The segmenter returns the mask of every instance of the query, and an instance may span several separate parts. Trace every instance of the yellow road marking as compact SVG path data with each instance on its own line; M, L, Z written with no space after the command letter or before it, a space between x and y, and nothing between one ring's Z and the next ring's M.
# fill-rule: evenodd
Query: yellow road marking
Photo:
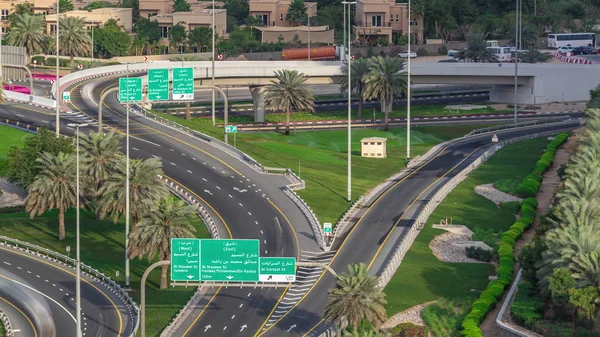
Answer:
M120 311L110 297L92 283L88 282L85 278L81 278L81 280L89 285L95 289L103 295L111 304L117 313L119 320L119 328L117 337L120 337L123 326L122 316ZM68 270L62 268L46 261L36 258L27 254L22 253L9 249L0 246L0 249L5 251L38 261L49 266L62 271L75 277L76 275Z
M285 289L281 295L271 311L270 312L266 317L266 318L257 331L254 336L255 337L256 337L259 332L264 326L267 322L270 317L271 317L275 310L282 300L287 292L289 288L285 288Z
M34 333L34 336L32 337L36 337L38 336L37 331L34 326L32 322L28 316L11 302L2 297L0 297L0 299L12 307L16 310L22 315L23 315L30 325L31 326Z
M199 319L220 291L222 287L219 287L215 293L207 303L205 306L192 323L186 330L183 334L182 337L185 337L188 333L194 326Z

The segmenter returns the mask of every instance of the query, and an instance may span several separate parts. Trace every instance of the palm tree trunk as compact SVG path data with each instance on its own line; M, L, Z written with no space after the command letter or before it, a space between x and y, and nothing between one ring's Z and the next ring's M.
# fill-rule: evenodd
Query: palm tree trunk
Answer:
M70 56L70 64L73 65L74 61L74 57L72 53Z
M384 131L387 131L389 127L388 123L389 119L389 103L387 100L383 100L385 101L382 101L382 107L384 111Z
M64 240L65 238L65 211L64 206L60 206L59 209L59 240Z
M191 118L190 110L191 106L191 103L189 102L186 103L186 108L185 115L186 120L190 120Z
M289 135L290 133L290 126L289 128L290 121L290 117L291 113L292 112L288 111L286 113L285 131L285 135Z
M161 268L161 282L160 289L166 289L168 286L167 278L168 276L168 272L169 266L164 264ZM170 251L167 251L162 253L162 260L170 260Z

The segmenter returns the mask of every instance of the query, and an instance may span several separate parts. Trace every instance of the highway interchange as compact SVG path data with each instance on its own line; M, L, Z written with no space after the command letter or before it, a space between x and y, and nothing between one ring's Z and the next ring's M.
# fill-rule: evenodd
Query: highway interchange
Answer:
M221 237L261 239L261 256L292 256L300 260L325 262L338 272L345 271L349 263L366 262L376 275L413 221L414 215L428 198L445 182L470 163L492 145L488 134L450 142L425 163L411 169L390 188L364 205L361 215L344 240L340 240L331 253L324 253L317 244L308 220L296 205L281 190L289 181L281 175L265 174L202 140L146 118L131 111L131 150L132 158L161 157L166 177L184 186L207 204L214 219L219 221ZM210 288L173 336L317 336L330 326L322 318L327 290L335 285L333 277L317 268L304 268L296 286L288 290L276 289L218 287ZM0 304L3 296L28 292L26 286L39 290L30 303L42 303L54 323L33 321L44 317L27 309L21 298L4 298L24 313L19 325L39 328L52 325L56 330L52 336L73 336L75 326L72 317L74 309L74 271L39 257L7 247L0 247L0 276L10 284L13 291L2 288ZM84 298L82 307L87 323L86 336L127 336L131 328L128 308L109 291L90 278L82 290ZM61 128L65 134L73 134L73 129L66 124L74 121L95 123L97 116L97 102L102 92L116 85L118 76L107 76L80 82L70 86L72 103L68 105L72 113L62 113ZM50 110L12 102L0 106L0 117L54 128L54 114ZM124 132L126 110L114 96L109 96L104 107L104 125ZM498 131L498 137L504 139L566 127L548 124L513 130ZM568 127L575 127L579 121L574 120Z

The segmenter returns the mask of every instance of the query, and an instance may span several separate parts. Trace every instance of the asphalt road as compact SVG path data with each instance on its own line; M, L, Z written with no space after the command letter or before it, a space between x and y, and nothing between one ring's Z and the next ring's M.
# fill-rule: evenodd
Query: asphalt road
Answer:
M593 62L597 64L600 63L600 55L578 55L581 57Z

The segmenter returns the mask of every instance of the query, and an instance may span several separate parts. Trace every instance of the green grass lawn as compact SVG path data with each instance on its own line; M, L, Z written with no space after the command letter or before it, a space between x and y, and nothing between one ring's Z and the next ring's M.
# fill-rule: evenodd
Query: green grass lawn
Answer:
M110 221L100 221L95 219L95 214L87 212L82 212L81 229L81 256L82 262L97 269L124 286L124 222L115 224ZM0 233L7 236L39 245L66 255L66 246L71 246L71 258L75 252L75 210L71 209L66 215L66 230L67 236L64 241L57 241L58 229L58 222L57 211L51 211L31 220L26 213L0 214ZM147 303L147 336L159 336L162 331L192 295L196 289L179 287L165 290L159 290L160 282L160 269L156 269L148 278L146 299ZM141 276L150 263L147 259L135 259L130 262L131 278L131 285L134 291L130 294L136 302L140 303L139 293ZM192 222L197 230L197 237L204 238L210 237L205 226L198 218L194 218ZM119 270L119 276L115 275Z
M443 108L447 105L414 105L411 109L411 117L417 117L468 114L487 114L507 112L508 111L497 110L488 107L480 109L474 109L469 111L459 110L448 110ZM291 122L331 120L347 120L347 110L343 110L321 111L312 113L306 112L297 112L291 114ZM371 119L374 117L377 119L384 119L384 114L377 109L371 108L363 108L362 115L362 119ZM254 117L250 115L242 116L230 116L228 120L230 124L245 124L254 122ZM265 119L266 122L285 122L285 113L267 113ZM389 118L404 118L407 114L406 107L395 107L393 111L389 114ZM358 119L358 112L355 107L352 111L352 119ZM223 119L219 117L216 122L223 124Z
M547 138L539 138L508 145L499 151L454 189L435 210L428 220L428 225L420 233L391 281L385 289L388 303L387 310L389 316L418 304L441 298L451 300L477 296L488 285L488 276L495 274L494 266L487 264L451 263L440 262L431 252L429 244L434 237L445 232L432 228L430 224L439 223L441 219L452 218L453 223L464 225L473 230L487 231L496 235L508 229L515 220L515 207L498 207L492 202L474 192L474 187L481 184L500 182L512 185L514 181L520 181L531 169L548 143Z
M0 133L1 137L0 146L0 176L4 176L4 159L12 146L23 146L25 139L31 134L11 127L0 125Z
M237 147L265 166L289 168L300 175L306 182L306 189L297 192L315 212L321 223L330 222L335 224L349 205L346 200L347 192L347 131L313 131L311 132L294 132L289 136L274 132L250 133L237 133ZM402 128L392 128L388 132L372 129L354 130L352 134L352 177L352 198L355 199L384 180L405 167L406 147L406 130ZM467 125L463 126L439 127L418 127L411 130L411 156L414 157L425 152L434 145L446 140L459 137L474 129L484 127L480 125ZM360 139L370 136L388 137L387 159L360 158ZM194 118L188 121L181 117L159 114L166 118L221 139L223 129L211 126L210 121L202 118ZM233 136L229 135L229 142L233 145Z

